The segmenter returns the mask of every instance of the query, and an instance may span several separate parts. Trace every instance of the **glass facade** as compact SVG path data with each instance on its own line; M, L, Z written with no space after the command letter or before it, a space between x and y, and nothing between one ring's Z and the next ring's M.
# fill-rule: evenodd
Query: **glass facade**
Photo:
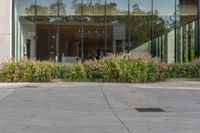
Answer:
M15 52L15 58L19 59L25 55L31 59L44 60L55 60L65 62L78 59L86 60L87 59L99 58L106 55L127 52L141 54L145 53L159 58L163 61L170 63L181 62L187 62L192 60L199 56L199 41L198 28L199 24L198 17L198 0L123 0L125 1L119 0L14 0L14 13L15 19L14 28L15 44L14 42Z
M140 52L151 53L150 48L151 42L152 36L151 38L152 32L152 28L153 24L152 19L153 21L152 8L152 1L150 0L131 0L130 3L130 37L131 45L130 49L132 50L132 48L134 52Z

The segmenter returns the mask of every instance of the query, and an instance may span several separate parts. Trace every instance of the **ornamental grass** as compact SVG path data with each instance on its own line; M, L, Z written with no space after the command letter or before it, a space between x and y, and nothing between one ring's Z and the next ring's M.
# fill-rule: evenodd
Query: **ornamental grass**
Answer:
M200 78L200 60L196 60L188 63L178 64L169 64L161 62L157 59L147 55L120 54L118 55L112 55L102 58L99 60L93 59L95 60L89 60L82 63L66 64L57 63L48 61L32 61L30 60L12 61L9 63L3 64L0 69L0 81L3 82L50 82L56 79L61 79L67 82L113 82L136 83L144 83L153 82L164 81L171 78L196 78L194 79Z

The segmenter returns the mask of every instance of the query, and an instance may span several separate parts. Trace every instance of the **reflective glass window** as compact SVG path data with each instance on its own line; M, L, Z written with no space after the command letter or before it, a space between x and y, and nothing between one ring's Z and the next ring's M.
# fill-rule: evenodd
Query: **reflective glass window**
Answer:
M152 15L151 17L152 5L151 0L131 0L130 7L130 16L131 14L130 27L131 33L130 38L132 46L133 52L139 53L143 52L148 53L150 53L151 36L151 32L152 22L151 24Z
M36 34L35 29L35 10L36 12L35 4L35 0L15 0L14 3L15 24L14 28L15 34L14 32L15 38L15 54L14 56L18 59L22 57L22 56L26 56L29 58L35 58L35 38Z
M60 21L63 22L81 22L81 0L58 0L59 12Z
M174 29L175 21L175 0L154 0L153 3L153 8L154 6L153 12L154 10L153 19L153 27L154 37L161 35L164 33L169 32L169 31Z
M22 20L23 19L27 21L32 21L32 23L35 19L35 10L36 12L35 8L36 10L35 5L35 0L16 0L15 3L15 12L16 14L19 18L20 19Z
M176 35L176 43L177 41L176 48L176 61L179 62L187 62L192 60L196 57L198 52L197 39L197 16L198 16L197 11L197 0L179 0L181 1L177 1L176 5L177 13L176 11L177 16L176 17L176 26L177 30Z
M58 18L58 5L57 0L37 0L36 5L37 3L36 7L37 5L37 22L56 22Z
M179 0L181 1L177 1L177 6L176 4L177 12L177 22L180 24L178 25L183 25L193 21L197 19L197 4L198 6L197 1L199 0Z
M60 59L64 62L68 60L70 60L70 58L75 60L77 58L82 57L82 53L81 36L81 31L82 21L81 12L82 8L81 4L81 0L60 0L58 1L59 9L59 57L61 57Z
M83 26L82 33L79 34L83 34L83 45L83 54L85 59L99 58L105 49L105 25L105 0L83 0ZM113 37L111 35L111 33L107 34L106 35L107 36ZM108 47L111 48L109 43Z
M163 59L167 59L168 57L165 56L168 56L170 54L174 53L175 41L173 41L174 43L169 42L169 44L167 39L174 40L175 38L175 0L153 0L153 7L152 26L153 36L152 34L153 41L152 46L153 44L152 50L156 56ZM161 36L164 41L156 41L154 40L159 39L161 38ZM163 49L160 49L161 46L163 46ZM173 57L173 55L172 54L169 58ZM156 51L153 49L157 49ZM171 60L173 60L172 58Z
M122 0L107 0L106 7L106 25L107 29L106 33L109 35L113 34L112 35L112 37L106 36L107 38L107 44L110 45L109 50L115 53L120 53L124 51L128 50L129 45L128 44L128 30L129 30L128 26L129 22L128 15L128 0L120 1Z
M198 50L197 33L198 25L197 0L130 0L130 5L128 0L47 0L14 0L14 6L15 24L14 28L15 32L15 57L19 58L25 55L30 58L45 59L54 59L59 58L60 61L73 57L73 58L82 57L85 59L98 58L107 54L114 53L119 53L127 51L135 53L148 53L170 63L177 62L187 62L192 60L197 56Z

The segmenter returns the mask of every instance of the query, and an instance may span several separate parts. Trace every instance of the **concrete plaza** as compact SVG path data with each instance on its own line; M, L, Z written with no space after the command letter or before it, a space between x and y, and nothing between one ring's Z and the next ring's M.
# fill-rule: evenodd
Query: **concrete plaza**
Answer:
M0 133L200 133L200 82L198 81L173 80L168 82L148 84L130 84L108 83L28 83L10 84L0 83ZM136 111L136 109L142 109L147 112Z

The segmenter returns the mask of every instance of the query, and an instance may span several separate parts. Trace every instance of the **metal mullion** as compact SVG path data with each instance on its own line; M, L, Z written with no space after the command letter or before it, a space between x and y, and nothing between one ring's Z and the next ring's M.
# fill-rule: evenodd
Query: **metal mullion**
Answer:
M191 61L191 24L188 24L188 60Z
M186 60L184 61L188 62L188 25L186 25L185 28L186 28L185 31L185 36L186 34L185 39L185 51L186 55L185 53Z
M175 39L176 53L175 51L176 55L176 62L179 63L180 59L179 53L180 55L180 50L179 37L179 29L177 29L175 33Z
M56 61L60 60L59 59L59 20L58 22L59 19L60 14L59 16L60 9L59 11L59 5L60 5L58 1L57 2L57 14L56 27L56 52L57 60Z
M131 21L130 14L130 0L128 0L128 51L129 53L131 49L130 46L130 35L131 33L130 34L131 30L130 32L131 26L130 25Z
M198 12L197 10L198 15L197 26L197 43L198 53L198 57L200 57L200 0L197 0L197 4L198 2L197 6Z
M103 2L105 2L104 5L105 3L104 10L104 41L105 45L104 43L105 47L105 56L107 53L107 25L106 27L107 21L107 12L106 14L107 10L107 4L106 6L107 2L106 0Z
M11 48L12 46L11 56L14 57L15 57L15 54L16 50L15 52L16 47L15 49L16 41L15 42L16 37L15 39L16 34L15 27L16 27L15 22L16 21L15 18L16 18L15 11L15 5L16 7L14 0L12 0L12 21L11 19L12 23L12 43Z
M153 7L154 8L153 6L153 2L155 1L151 0L151 47L153 48L154 43L152 42L154 42L153 39L153 14L154 16L153 9L154 11ZM155 55L156 55L156 54L155 53Z
M83 40L84 42L83 37L83 27L84 29L83 20L83 0L81 0L81 33L80 31L81 37L81 55L82 61L84 57L83 50L83 42L84 44Z
M195 57L198 58L199 57L198 52L199 51L198 48L198 43L199 45L198 40L198 19L195 23Z
M185 59L185 50L186 46L185 48L186 43L185 42L186 38L184 37L186 37L185 32L186 29L184 25L183 27L182 34L182 41L181 39L182 43L182 48L183 46L182 55L183 53L182 57L183 55L183 60L182 58L183 62L187 61Z
M181 58L180 56L181 60L180 60L182 64L183 62L183 54L184 56L183 49L184 49L183 45L184 47L183 43L184 45L183 38L183 27L180 27L180 50L181 48L180 52Z
M162 34L160 37L160 49L159 47L160 53L160 57L162 60Z
M163 39L164 41L164 35L162 35L161 38L161 59L163 62L164 58L164 44Z
M174 52L175 57L174 55L175 59L174 58L176 64L178 58L176 57L178 56L177 53L178 53L177 50L177 0L175 0L175 8L174 6L175 12L175 20L174 24L175 22L174 29L174 38L175 42L174 40L175 45L174 49L175 47Z
M155 38L156 48L156 57L159 57L159 42L158 37Z
M35 10L34 8L35 12L34 24L35 32L35 56L37 59L37 38L38 40L37 33L37 0L35 0Z

